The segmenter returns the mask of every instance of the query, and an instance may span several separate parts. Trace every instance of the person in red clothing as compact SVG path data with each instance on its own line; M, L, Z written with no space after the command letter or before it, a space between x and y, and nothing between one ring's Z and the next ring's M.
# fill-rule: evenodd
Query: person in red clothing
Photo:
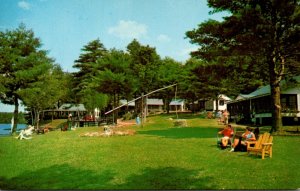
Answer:
M218 134L223 134L223 137L221 139L221 146L222 148L226 148L229 142L230 142L230 138L233 136L234 132L234 131L231 125L229 125L229 124L225 126L223 130L219 131Z

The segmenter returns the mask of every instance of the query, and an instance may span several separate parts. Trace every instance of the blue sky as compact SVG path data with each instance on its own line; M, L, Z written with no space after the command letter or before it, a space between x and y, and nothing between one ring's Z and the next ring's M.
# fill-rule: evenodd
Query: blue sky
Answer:
M98 38L104 45L108 49L114 48L124 50L126 50L126 46L135 38L143 45L149 45L156 48L159 55L163 58L167 56L179 61L183 62L189 58L189 52L196 49L195 45L190 44L188 39L185 39L185 32L197 27L198 24L210 18L220 20L226 14L217 14L209 15L210 10L207 6L206 0L0 0L0 31L12 30L18 27L19 23L24 23L28 29L32 29L36 37L40 38L43 45L42 49L49 51L49 56L55 59L56 63L60 64L64 71L72 72L76 71L72 66L81 53L81 48L89 42Z

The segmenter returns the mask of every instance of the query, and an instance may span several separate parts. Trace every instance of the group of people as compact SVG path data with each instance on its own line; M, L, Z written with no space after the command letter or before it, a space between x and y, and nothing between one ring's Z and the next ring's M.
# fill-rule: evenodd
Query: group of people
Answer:
M217 117L219 122L222 122L226 125L230 124L229 123L229 115L230 115L229 111L225 109L225 110L220 111L222 110L217 111L216 116Z
M256 137L254 133L252 132L252 128L248 127L246 127L245 132L240 136L235 135L235 136L232 142L231 140L234 135L234 131L231 125L230 126L229 124L225 126L223 130L219 131L218 134L222 134L223 136L220 141L220 145L222 149L227 148L228 144L231 144L231 152L236 151L247 151L247 144L250 144L251 141L256 141Z

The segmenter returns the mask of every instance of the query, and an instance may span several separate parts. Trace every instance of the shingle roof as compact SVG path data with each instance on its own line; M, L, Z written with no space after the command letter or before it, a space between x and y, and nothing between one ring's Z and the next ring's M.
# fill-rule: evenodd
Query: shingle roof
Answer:
M237 96L236 101L239 100L249 99L262 96L269 95L271 94L271 90L270 85L266 85L266 86L261 87L249 94L241 94ZM287 85L285 80L282 80L280 84L282 90L281 91L282 94L290 94L294 93L299 94L300 92L300 76L295 76L293 78L297 84L291 85Z
M147 98L147 105L163 105L163 103L162 99L149 98L148 100ZM184 101L185 100L179 99L178 98L175 102L175 100L171 101L170 105L182 105ZM122 105L127 103L127 101L125 100L120 100L120 101ZM135 104L136 103L132 102L127 105L131 106L135 106Z
M64 104L60 106L58 110L63 111L86 111L86 110L83 104Z

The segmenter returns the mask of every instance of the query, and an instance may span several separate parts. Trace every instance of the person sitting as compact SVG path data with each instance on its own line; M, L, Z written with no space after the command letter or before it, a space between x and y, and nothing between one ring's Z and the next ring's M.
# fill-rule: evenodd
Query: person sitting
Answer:
M223 130L219 131L218 134L223 134L223 138L222 136L220 144L222 149L225 149L230 142L230 138L233 136L234 132L234 131L231 125L226 125Z
M256 141L256 138L250 127L246 127L245 133L243 133L241 137L234 139L234 144L233 142L232 149L229 151L233 152L240 151L244 152L247 151L247 145L249 141Z

